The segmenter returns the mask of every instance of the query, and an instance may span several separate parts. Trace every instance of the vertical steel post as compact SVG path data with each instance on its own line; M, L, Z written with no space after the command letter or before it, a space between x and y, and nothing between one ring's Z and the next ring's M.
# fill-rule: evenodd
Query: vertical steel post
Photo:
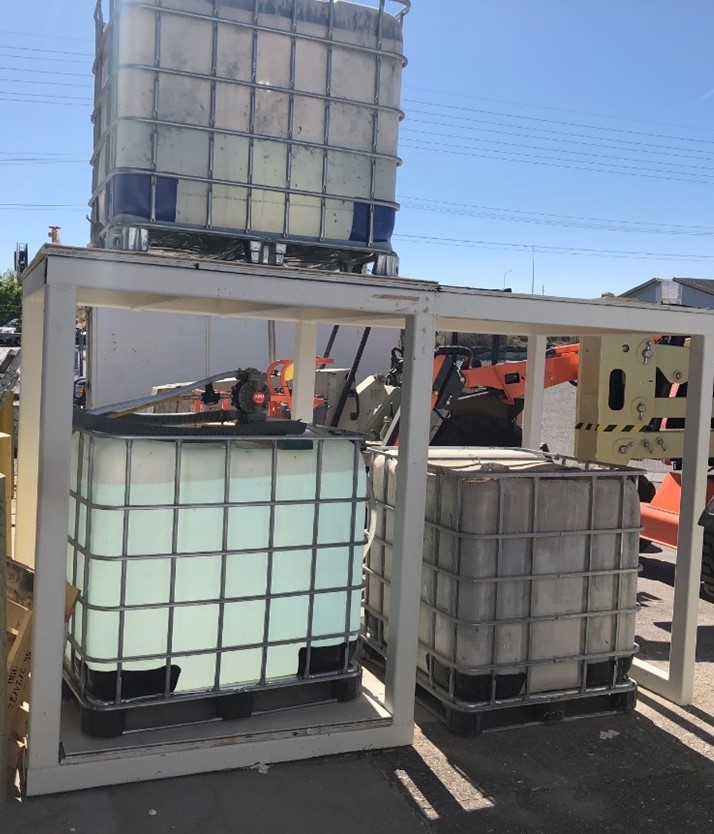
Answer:
M522 447L528 449L538 449L541 441L544 392L544 382L547 341L546 336L529 336L527 352L527 371L525 397L525 405L523 417Z
M416 676L417 649L426 489L431 404L430 400L435 332L434 315L420 314L407 318L404 358L404 379L402 391L400 436L398 459L392 578L390 593L390 632L387 655L385 705L392 714L395 726L404 730L403 744L410 744L413 738L414 692Z
M316 324L299 322L296 327L296 332L294 360L294 372L292 396L292 408L291 415L293 419L301 420L307 423L313 423L313 409L315 385L315 363L317 347L317 333L318 329Z
M669 680L673 699L683 705L691 703L693 697L703 531L698 522L705 505L712 412L712 381L714 377L714 335L692 337L691 341L682 480L682 484L671 640Z
M23 386L26 398L36 399L38 412L39 465L35 487L37 494L35 523L36 527L34 558L36 572L34 593L29 745L29 766L35 770L56 767L59 761L61 686L65 628L64 624L67 534L68 528L73 386L73 364L76 312L76 288L53 284L41 290L44 296L43 310L44 332L41 366L34 364L28 377L27 366L23 367ZM25 482L25 489L33 486Z

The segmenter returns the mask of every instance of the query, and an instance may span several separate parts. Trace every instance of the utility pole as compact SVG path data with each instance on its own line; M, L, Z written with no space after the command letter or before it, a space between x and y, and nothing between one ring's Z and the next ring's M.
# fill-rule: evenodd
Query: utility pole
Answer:
M532 246L532 279L531 294L535 294L535 248L536 247Z

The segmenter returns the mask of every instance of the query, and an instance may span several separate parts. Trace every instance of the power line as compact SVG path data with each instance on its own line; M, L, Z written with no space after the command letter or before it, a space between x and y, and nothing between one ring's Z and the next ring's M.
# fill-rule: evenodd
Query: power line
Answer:
M697 160L707 160L713 158L714 149L695 149L616 139L605 142L598 141L598 137L565 132L560 133L551 130L538 128L528 128L501 123L478 120L470 120L468 125L446 123L442 120L436 121L409 118L402 130L413 130L410 126L414 124L453 128L470 133L487 133L516 138L533 139L537 141L578 144L584 146L604 149L646 153L653 155L677 156ZM471 123L498 126L509 129L505 130L473 126ZM524 132L535 129L538 133ZM457 138L454 134L450 133L449 138ZM446 118L454 119L459 117L446 116ZM539 133L552 134L553 135L539 135ZM597 140L591 143L590 139ZM655 150L645 150L651 148Z
M28 156L32 154L45 157L63 157L72 156L72 154L57 152L17 151L0 151L0 156Z
M76 59L65 59L32 55L33 56L23 55L19 55L8 53L4 51L0 51L0 58L7 60L25 61L34 63L39 61L52 64L81 65L90 68L91 73L91 63L84 60ZM17 66L13 69L23 70L27 67Z
M526 116L495 111L429 102L411 99L403 99L404 103L409 103L426 106L438 106L445 109L491 116L502 117L555 125L582 128L589 130L594 130L663 139L696 143L712 144L714 140L674 136L670 135L639 131L624 128L606 127L596 125L550 119L540 117ZM430 115L444 116L438 113Z
M597 257L630 258L646 260L655 259L665 259L708 262L714 260L714 255L704 255L606 249L596 249L581 247L564 247L466 239L448 238L403 234L395 234L396 238L428 244L505 250L529 252L534 249L536 253L544 254L567 255L579 255Z
M667 164L654 159L649 159L626 157L609 154L602 154L576 150L570 150L566 148L550 148L529 144L500 141L489 139L481 139L473 137L459 137L452 134L447 134L430 131L414 131L407 128L402 132L410 136L428 136L445 139L462 138L463 142L486 144L497 144L497 149L504 147L511 147L524 148L534 151L542 151L549 153L569 154L601 159L615 160L619 162L646 162L652 165L660 165ZM672 164L681 168L687 168L697 170L714 170L703 166L677 162ZM710 160L714 163L714 157L703 158L686 156L685 158L702 162ZM439 143L446 147L462 147L462 145ZM677 155L661 154L669 158L673 158ZM648 151L651 156L657 152ZM430 141L417 139L416 141Z
M646 222L552 214L541 212L532 212L515 209L482 206L462 203L430 200L425 198L403 196L399 198L403 208L432 213L440 213L524 224L532 224L601 231L687 236L707 236L714 235L714 227Z
M0 83L21 84L27 84L47 86L55 86L70 87L76 89L92 89L92 85L83 84L60 81L50 81L30 79L0 78Z
M0 49L9 49L20 52L27 52L45 54L56 54L66 56L79 56L83 57L94 58L94 53L86 52L88 53L63 50L55 50L32 47L24 47L13 44L0 44Z
M426 111L417 109L409 111L407 124L412 123L434 125L442 127L456 127L461 129L482 132L500 133L502 132L471 125L488 125L505 128L514 135L542 140L546 138L537 134L544 134L559 137L569 137L579 142L586 140L593 140L604 147L618 147L618 145L604 144L603 140L607 142L613 142L626 146L630 145L637 148L642 147L651 147L681 151L694 154L711 153L712 149L704 149L677 147L655 143L609 137L592 136L590 134L556 130L529 125L525 126L516 125L505 122ZM438 117L439 121L431 121L412 118L410 114ZM701 140L705 144L714 145L714 140ZM445 123L445 119L451 120Z
M4 30L0 30L0 35L28 37L33 39L40 38L64 41L77 41L87 43L93 43L94 39L73 36L52 34L47 34L36 32L21 32Z
M4 90L0 89L0 94L6 95L19 96L30 98L47 98L53 101L65 99L73 101L92 102L92 98L85 96L63 95L65 94L59 93L55 94L50 92L30 92L15 90ZM23 98L19 100L25 100Z
M91 73L67 72L62 71L25 68L20 68L13 66L0 66L0 71L20 72L24 73L50 75L68 77L78 77L87 79L91 79L92 77Z
M85 206L58 205L50 204L46 205L18 204L0 204L0 211L74 211L86 211L89 209Z
M600 163L588 163L589 167L584 165L564 164L572 160L559 160L554 157L550 158L509 152L510 156L500 156L494 153L476 153L454 150L444 150L442 146L437 144L419 145L403 143L401 147L412 150L433 152L438 152L449 155L455 155L509 162L520 162L535 165L596 173L601 173L643 177L647 178L695 184L712 184L712 179L697 179L692 175L687 177L681 176L668 176L652 173L646 173L648 169L636 170L631 167L621 170L613 166L606 166ZM681 172L670 172L676 175ZM522 157L514 160L514 156Z
M92 104L91 98L86 100L82 99L76 102L68 101L62 101L55 99L31 99L29 100L25 97L21 98L10 95L3 95L0 90L0 101L4 101L26 105L40 105L44 106L49 105L71 107L86 107Z
M27 164L38 165L83 164L87 165L89 163L87 159L66 160L27 160L5 161L0 161L0 166L12 167Z
M706 127L656 121L616 115L585 111L575 110L567 108L516 101L491 98L462 93L457 93L453 91L437 90L406 85L405 88L437 95L440 99L446 95L466 99L484 101L521 107L582 115L597 118L610 119L620 121L654 125L687 130L695 130L714 133L714 129Z

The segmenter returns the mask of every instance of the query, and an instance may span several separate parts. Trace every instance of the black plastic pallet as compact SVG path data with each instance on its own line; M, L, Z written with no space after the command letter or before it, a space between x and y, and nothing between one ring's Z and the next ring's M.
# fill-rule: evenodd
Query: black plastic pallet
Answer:
M554 693L551 698L537 697L531 701L516 701L493 706L484 704L483 708L465 709L441 699L417 681L415 692L416 702L438 718L454 733L463 736L473 736L494 730L514 728L537 724L556 724L566 720L609 714L626 713L633 711L637 703L637 684L628 678L626 683L619 685L616 690L604 691L600 689L576 695ZM385 661L384 656L372 646L363 642L360 648L361 662L373 671L383 674Z
M633 681L630 687L620 691L561 698L555 697L551 700L499 705L479 710L462 710L456 705L447 704L419 684L416 688L416 699L424 708L437 717L455 734L463 736L474 736L501 729L512 729L537 724L553 725L564 721L600 715L629 713L635 709L637 702L637 688Z
M64 689L65 697L76 702L80 715L81 731L90 737L109 738L121 736L124 732L166 728L180 724L199 723L218 719L227 720L247 719L256 714L320 703L331 700L342 702L354 700L361 693L362 669L341 677L315 679L284 686L280 686L192 698L172 698L116 707L93 706L83 701L67 684Z

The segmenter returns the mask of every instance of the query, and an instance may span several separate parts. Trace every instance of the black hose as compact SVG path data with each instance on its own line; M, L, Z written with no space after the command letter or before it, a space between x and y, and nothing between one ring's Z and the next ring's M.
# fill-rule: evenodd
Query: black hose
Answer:
M75 428L99 432L103 434L119 436L164 437L183 437L195 439L206 437L271 437L304 434L306 427L301 421L284 420L268 420L254 423L236 424L237 411L216 411L193 413L169 414L133 414L129 416L116 418L92 414L80 409L74 409L73 424ZM219 426L204 424L219 422L223 424Z

